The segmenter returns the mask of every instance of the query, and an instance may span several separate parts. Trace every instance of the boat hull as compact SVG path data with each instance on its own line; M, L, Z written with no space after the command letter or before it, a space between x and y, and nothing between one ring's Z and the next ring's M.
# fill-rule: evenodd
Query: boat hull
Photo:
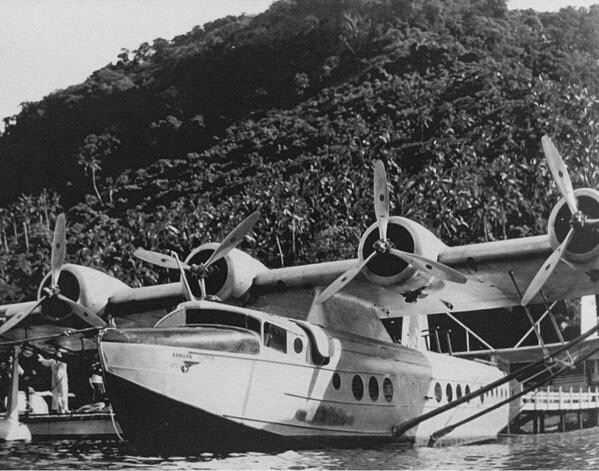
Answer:
M115 412L125 436L141 453L164 454L199 452L264 451L279 450L289 448L319 447L326 445L342 447L369 446L394 441L392 437L356 437L304 436L288 437L253 428L178 401L140 386L113 374L107 373L107 384Z
M433 433L449 424L470 416L488 407L488 402L500 400L499 395L483 400L473 400L410 429L400 436L394 434L395 427L436 408L451 399L436 394L437 389L456 390L467 387L473 390L502 376L496 368L443 355L424 353L402 347L357 339L338 337L335 341L335 353L326 365L310 364L310 351L295 352L291 341L285 353L262 347L256 350L251 333L216 331L211 327L142 330L129 329L106 332L100 342L101 359L105 370L108 390L117 417L127 437L142 451L163 454L178 450L185 452L259 450L293 447L330 445L353 447L399 441L426 444ZM503 407L474 420L444 436L440 444L469 442L492 439L507 424L508 408Z

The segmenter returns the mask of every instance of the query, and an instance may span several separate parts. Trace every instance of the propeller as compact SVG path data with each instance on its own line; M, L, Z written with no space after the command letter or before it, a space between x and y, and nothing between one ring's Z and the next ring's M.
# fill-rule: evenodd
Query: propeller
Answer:
M171 251L172 257L177 265L181 275L182 282L187 294L187 298L191 301L196 300L191 289L186 276L184 265L180 260L175 251ZM199 283L202 291L201 294L203 300L206 296L205 286L203 283Z
M66 249L66 222L64 212L58 215L55 226L51 250L51 267L50 286L43 289L44 294L40 298L38 302L32 309L20 312L9 318L5 323L0 326L0 336L7 332L21 322L41 306L41 307L51 299L58 299L68 305L75 315L89 324L96 327L102 327L106 325L105 321L87 308L61 294L60 295L59 279L65 259Z
M69 306L74 314L81 319L92 326L97 327L103 327L107 325L105 321L90 310L84 306L70 299L59 293L55 295L57 299L61 300Z
M211 266L224 257L242 241L245 235L249 233L254 225L260 217L259 211L255 211L235 227L224 239L205 262L197 264L189 264L180 261L177 255L173 251L170 256L141 248L137 248L134 252L134 256L141 260L154 265L169 269L178 270L187 270L197 277L203 299L207 296L205 279L209 273ZM183 277L183 282L186 290L190 295L189 286L186 277Z
M180 259L178 264L177 259L173 256L159 253L154 251L147 250L142 248L137 248L134 252L134 256L139 259L153 265L168 269L177 270L179 269L179 264L186 270L192 270L192 267L185 263L180 261Z
M386 172L383 164L381 160L377 160L375 163L374 174L374 201L375 213L378 225L380 240L386 240L388 220L389 218L389 197Z
M377 252L372 252L367 258L357 265L349 269L336 279L314 299L316 303L322 303L342 289L357 276L368 263L373 259Z
M541 140L543 150L549 168L560 192L565 199L571 213L570 224L570 229L563 241L551 254L536 274L530 283L521 299L521 305L526 306L539 292L543 287L562 259L563 255L572 239L576 233L581 231L588 226L594 227L599 226L599 218L595 219L588 218L579 208L578 204L567 168L561 156L550 138L545 134Z
M574 235L575 231L572 227L563 241L553 252L533 278L522 298L521 303L522 306L526 306L537 294L541 289L554 271L562 257L562 255L567 246Z
M0 336L1 336L10 330L22 321L36 310L43 302L44 298L41 298L35 306L31 309L27 311L23 311L16 314L9 318L5 323L0 326Z
M58 287L59 276L64 263L66 248L66 222L64 213L60 213L57 218L53 238L51 252L51 278L52 288Z
M379 238L373 245L374 250L367 258L348 270L331 283L327 288L317 295L314 302L323 303L343 288L357 276L377 254L389 254L400 259L414 267L419 271L429 274L437 278L458 283L465 283L468 279L457 271L441 263L416 254L406 252L396 249L387 238L387 229L389 218L389 196L386 172L382 160L376 160L374 167L374 179L373 183L374 205L378 228Z

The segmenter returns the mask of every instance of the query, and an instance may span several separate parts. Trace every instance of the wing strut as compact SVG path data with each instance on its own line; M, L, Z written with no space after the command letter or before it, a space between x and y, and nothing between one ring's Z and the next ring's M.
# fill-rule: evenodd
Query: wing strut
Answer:
M538 340L539 344L542 348L545 355L548 353L546 348L540 332L539 327L532 317L532 316L528 307L525 303L522 307L524 308L525 312ZM516 281L514 274L512 270L508 272L519 297L522 298L522 294Z

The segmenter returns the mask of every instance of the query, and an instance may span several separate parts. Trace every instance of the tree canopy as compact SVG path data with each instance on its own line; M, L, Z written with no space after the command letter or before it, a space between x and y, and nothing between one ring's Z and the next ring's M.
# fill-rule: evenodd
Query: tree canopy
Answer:
M5 130L0 136L0 203L0 292L5 302L31 297L48 267L51 232L56 214L66 209L69 229L68 260L100 268L135 286L164 280L168 275L131 258L136 246L185 254L203 241L218 240L250 212L260 208L262 218L242 247L271 266L355 256L359 235L374 218L371 201L372 163L382 158L389 174L392 213L416 219L450 245L544 233L550 208L558 197L543 159L539 138L546 133L552 136L571 170L575 186L598 186L599 170L599 6L546 13L507 10L505 0L279 0L260 16L226 17L169 40L157 39L133 51L123 50L115 62L93 73L85 82L51 94L39 102L23 104L21 113L5 119Z

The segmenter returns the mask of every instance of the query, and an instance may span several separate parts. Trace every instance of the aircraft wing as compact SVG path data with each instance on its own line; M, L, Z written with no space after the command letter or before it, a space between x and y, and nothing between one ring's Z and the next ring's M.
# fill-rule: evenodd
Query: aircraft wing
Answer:
M166 308L185 300L185 296L180 282L133 288L126 288L116 292L111 295L108 300L108 306L112 314L124 314L140 312L149 309L155 309Z
M504 348L492 350L483 350L467 352L457 352L453 355L463 358L484 358L497 357L500 359L505 360L511 364L518 363L527 363L539 360L545 356L543 347L537 345L535 346L527 346L515 348ZM592 338L581 343L570 352L573 355L599 348L599 338ZM545 344L545 349L550 352L553 352L564 346L560 343L552 343L550 344ZM560 354L560 358L567 359L567 352Z
M385 287L374 284L360 275L343 289L345 295L368 301L378 307L383 317L391 317L491 309L519 305L523 293L552 250L548 234L517 239L480 243L454 247L446 247L439 252L438 260L464 274L469 279L464 285L438 280L411 299L405 296L408 285L398 284ZM324 287L359 262L355 259L268 270L257 274L253 283L261 292L285 291L295 288ZM573 268L572 264L560 263L545 285L543 293L548 301L579 297L599 292L599 284L592 281L581 265ZM533 302L543 302L542 298L538 295Z

